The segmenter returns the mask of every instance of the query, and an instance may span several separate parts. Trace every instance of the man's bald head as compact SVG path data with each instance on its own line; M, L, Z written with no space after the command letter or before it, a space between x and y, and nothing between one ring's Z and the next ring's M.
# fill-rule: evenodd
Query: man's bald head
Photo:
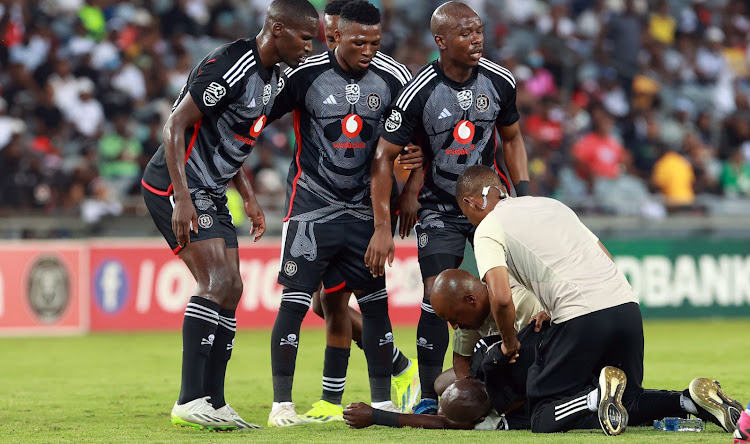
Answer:
M455 269L449 269L443 271L436 277L430 297L431 304L438 317L450 323L453 328L476 329L480 328L489 313L489 303L487 289L480 280L465 270Z
M430 29L433 35L440 35L444 36L453 28L458 26L462 19L469 17L478 16L474 10L466 4L455 1L450 1L441 5L433 12L430 23Z
M313 20L317 22L319 19L317 11L313 5L307 0L274 0L268 7L264 26L270 27L274 23L278 22L290 27L296 27L303 26Z
M458 380L445 389L441 396L439 405L445 417L453 421L460 422L469 422L474 423L481 418L487 415L491 407L491 402L485 388L483 383L479 380L468 378Z

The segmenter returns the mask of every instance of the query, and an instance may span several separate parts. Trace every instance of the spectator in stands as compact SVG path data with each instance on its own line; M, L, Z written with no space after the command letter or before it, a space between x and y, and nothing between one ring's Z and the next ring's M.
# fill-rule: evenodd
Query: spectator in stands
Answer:
M592 122L592 130L579 139L572 148L572 155L576 163L576 168L579 176L588 182L590 186L599 178L612 179L619 177L625 153L624 149L620 142L612 135L612 131L614 123L612 118L603 105L596 103L590 107L589 112Z
M667 207L671 209L677 209L688 207L694 203L695 199L695 194L693 188L695 180L695 175L691 163L674 147L670 147L662 146L663 153L654 166L652 177L652 183L664 197Z
M98 143L99 165L102 179L114 197L121 199L130 194L141 178L142 172L139 162L142 151L142 144L133 136L129 127L130 119L127 114L117 114L113 119L113 127L102 135Z
M740 149L736 149L731 153L730 158L723 163L721 175L721 184L725 195L733 197L750 196L750 164Z

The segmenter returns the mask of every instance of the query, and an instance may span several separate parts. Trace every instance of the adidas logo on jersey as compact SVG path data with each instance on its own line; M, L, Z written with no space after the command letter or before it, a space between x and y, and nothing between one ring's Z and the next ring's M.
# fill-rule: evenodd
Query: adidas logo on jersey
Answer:
M253 97L249 105L250 108L253 108L257 106L256 102L254 97Z
M333 95L329 95L323 102L323 104L334 105L338 104L338 103Z
M452 116L452 114L446 109L448 108L443 108L443 109L438 118L439 120L442 119Z

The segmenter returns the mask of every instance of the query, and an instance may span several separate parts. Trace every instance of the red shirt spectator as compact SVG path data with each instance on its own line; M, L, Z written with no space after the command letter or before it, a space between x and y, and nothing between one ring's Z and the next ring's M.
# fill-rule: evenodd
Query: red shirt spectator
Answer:
M572 153L577 162L579 175L589 180L601 177L613 179L620 175L620 164L624 157L624 149L617 139L609 134L613 125L612 118L601 105L597 104L590 109L593 130L578 140L572 148Z

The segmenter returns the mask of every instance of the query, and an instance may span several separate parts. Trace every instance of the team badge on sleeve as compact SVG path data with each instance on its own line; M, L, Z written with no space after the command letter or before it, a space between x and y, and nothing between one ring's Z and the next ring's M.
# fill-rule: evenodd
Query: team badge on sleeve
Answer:
M380 108L381 104L381 99L377 94L373 93L368 95L367 100L367 105L369 109L373 111L377 111Z
M399 129L401 125L402 121L402 117L399 111L394 109L386 121L384 126L387 132L393 132Z
M226 94L226 88L216 82L211 82L204 91L203 96L203 101L206 106L215 106Z
M345 88L345 94L347 102L352 105L356 104L359 100L360 96L360 86L357 84L347 84Z
M458 103L462 110L467 110L471 107L473 100L473 92L470 90L463 90L457 93L457 97Z
M285 86L285 81L283 77L279 77L277 85L276 95L278 96L278 94L282 91Z

